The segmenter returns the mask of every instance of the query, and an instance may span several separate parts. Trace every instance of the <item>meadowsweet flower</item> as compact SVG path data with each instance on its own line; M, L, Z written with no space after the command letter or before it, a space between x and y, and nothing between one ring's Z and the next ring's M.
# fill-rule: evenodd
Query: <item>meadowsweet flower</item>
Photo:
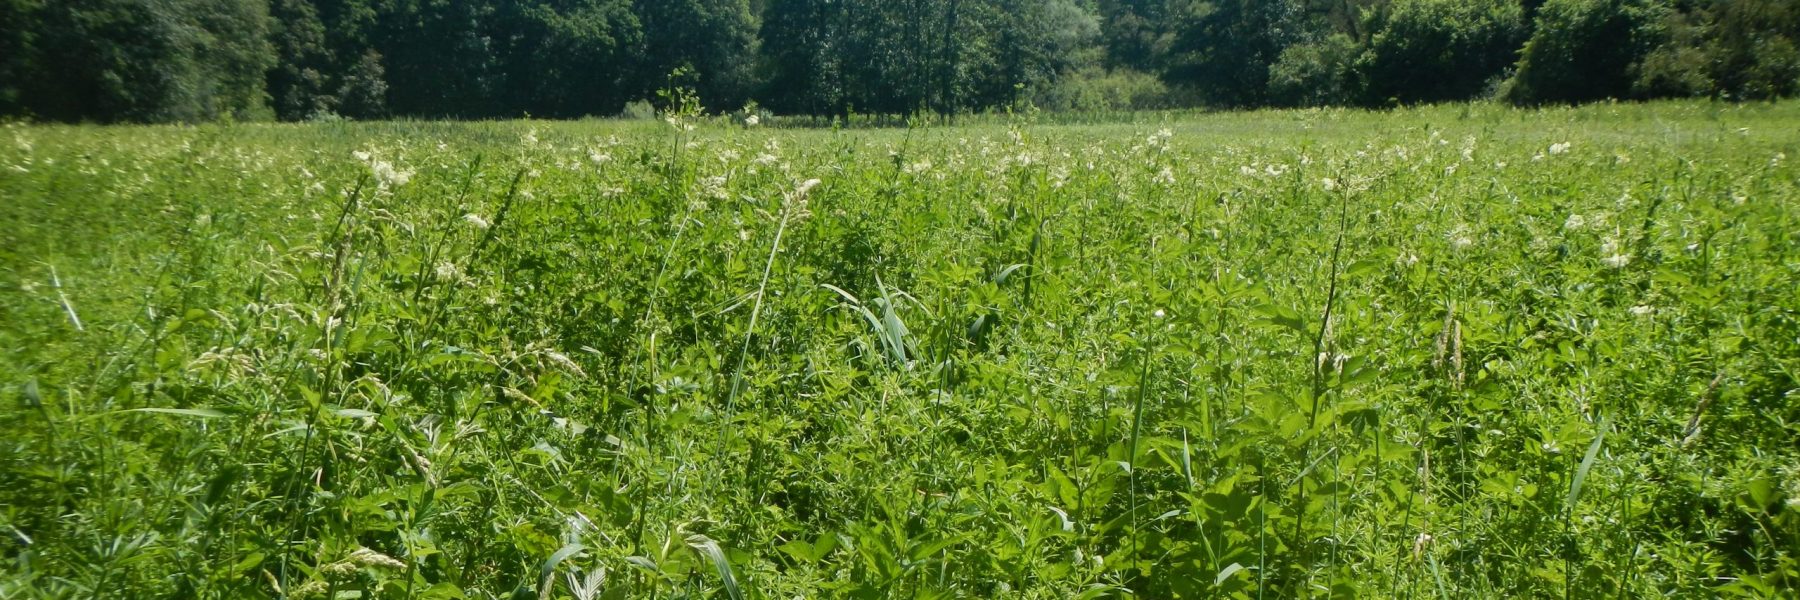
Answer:
M1334 191L1338 189L1338 184L1335 179L1327 177L1321 180L1321 185L1325 191Z
M1617 240L1609 237L1604 240L1600 252L1603 256L1602 263L1611 268L1620 269L1630 264L1632 256L1629 252L1625 252Z
M1655 313L1655 309L1653 307L1645 305L1640 305L1630 308L1629 312L1635 316L1640 317L1647 317L1651 316Z
M755 127L759 125L761 121L760 117L754 113L745 118L744 122L747 127Z
M596 165L604 165L612 160L612 156L606 153L602 153L598 151L590 151L588 158L593 163Z
M471 213L464 215L463 220L477 229L484 230L488 229L492 225L484 218L478 214Z
M372 163L371 169L379 185L383 188L388 188L402 186L409 182L412 175L410 171L397 170L391 163L377 160Z
M437 264L435 268L435 274L439 280L448 281L457 281L462 278L462 274L458 266L452 262L444 261Z
M797 219L802 219L810 215L809 208L809 193L820 184L821 180L814 178L803 181L797 185L795 189L784 196L783 209L787 216Z
M346 560L355 564L395 570L404 570L409 566L404 562L366 547L362 547L351 553Z
M1571 149L1572 145L1570 142L1561 142L1550 145L1547 152L1551 155L1558 155L1566 153Z
M1573 213L1568 216L1563 225L1564 229L1573 231L1582 229L1586 224L1586 218L1577 213Z
M1176 183L1175 176L1171 167L1164 166L1153 179L1154 182L1165 185L1173 185Z
M822 180L815 178L802 182L797 188L795 194L803 197L809 194L811 190L820 184Z
M312 580L294 588L289 593L289 597L300 599L326 595L329 591L329 587L324 581Z
M728 181L726 176L720 175L702 178L698 182L700 186L702 195L720 200L724 200L729 198L729 194L726 187Z

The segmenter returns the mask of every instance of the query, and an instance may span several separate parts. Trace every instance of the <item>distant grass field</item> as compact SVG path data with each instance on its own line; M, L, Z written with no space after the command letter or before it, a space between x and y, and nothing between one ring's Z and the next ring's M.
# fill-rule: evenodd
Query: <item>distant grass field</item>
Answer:
M1793 597L1800 575L1800 104L1673 103L1527 111L1475 104L1389 112L1317 111L1132 116L1126 123L1074 125L994 117L955 127L845 130L748 128L722 121L429 123L135 127L3 126L0 145L0 598L638 598Z

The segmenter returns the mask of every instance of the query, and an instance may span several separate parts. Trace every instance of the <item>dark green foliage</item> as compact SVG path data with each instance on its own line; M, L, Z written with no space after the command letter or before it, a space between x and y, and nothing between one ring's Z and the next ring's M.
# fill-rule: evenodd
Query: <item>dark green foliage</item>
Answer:
M1297 5L1284 1L1236 0L1214 0L1195 3L1184 12L1171 17L1178 24L1165 62L1166 78L1170 83L1188 88L1212 104L1233 107L1257 106L1266 102L1271 67L1286 47L1301 39L1301 14Z
M628 88L632 50L642 44L642 32L628 2L621 0L584 0L577 2L519 2L507 17L515 20L511 26L514 33L507 37L507 82L501 93L506 104L536 115L552 117L571 117L598 114L614 114L628 101L637 97Z
M1800 90L1800 4L1779 0L1713 0L1695 3L1694 7L1672 13L1660 24L1668 40L1651 51L1640 66L1635 83L1638 93L1649 96L1685 96L1712 95L1744 99L1762 99L1793 95Z
M1569 103L1614 98L1620 99L1633 97L1634 74L1643 60L1660 41L1661 33L1657 28L1666 14L1666 8L1654 0L1549 0L1538 10L1535 32L1523 48L1516 75L1508 84L1507 98L1518 104Z
M8 3L17 18L2 27L24 29L22 33L9 32L1 39L20 48L19 55L8 59L6 88L16 90L16 110L44 118L70 120L194 121L224 117L253 118L266 109L263 74L275 61L267 40L268 14L266 4L253 0L70 0L42 4Z
M1474 100L1500 95L1520 104L1676 96L1760 99L1800 94L1800 4L1776 0L890 0L0 0L0 115L63 121L199 121L218 119L577 117L674 110L665 93L680 89L708 112L738 111L753 105L779 113L826 116L952 114L1037 108L1079 111L1174 107L1369 106Z
M742 106L752 93L757 39L756 21L747 0L635 0L632 5L643 30L643 51L637 58L636 81L638 97L652 97L657 90L690 82L670 80L670 74L682 70L693 73L692 87L711 110L730 110Z
M1350 104L1360 100L1360 88L1362 84L1358 77L1357 63L1363 48L1347 35L1336 32L1319 41L1299 43L1286 47L1270 70L1270 103L1280 106L1320 106Z
M1367 103L1374 104L1456 101L1478 97L1495 85L1517 58L1516 51L1525 40L1525 29L1521 7L1512 0L1398 0L1376 26L1359 70L1363 77Z

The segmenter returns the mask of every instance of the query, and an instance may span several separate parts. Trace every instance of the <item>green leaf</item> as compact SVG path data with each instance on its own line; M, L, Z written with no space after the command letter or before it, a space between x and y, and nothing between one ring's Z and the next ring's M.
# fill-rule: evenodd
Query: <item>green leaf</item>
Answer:
M1610 420L1609 416L1603 416L1598 426L1598 431L1579 466L1571 483L1570 491L1565 503L1565 514L1571 514L1578 500L1581 489L1587 476L1591 469L1606 436Z
M123 413L145 413L164 414L202 418L216 418L227 417L226 413L215 409L205 408L182 409L176 408L137 408L101 413L94 416L104 416Z
M686 543L698 553L711 562L722 579L724 588L733 600L743 600L744 596L739 587L730 565L718 543L705 535L699 534L692 534L687 537Z

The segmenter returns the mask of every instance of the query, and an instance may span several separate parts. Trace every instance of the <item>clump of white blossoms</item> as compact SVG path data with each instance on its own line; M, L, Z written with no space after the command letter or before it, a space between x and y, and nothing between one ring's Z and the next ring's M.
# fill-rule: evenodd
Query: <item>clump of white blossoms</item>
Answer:
M802 181L793 191L784 194L783 211L783 218L798 220L810 216L809 205L810 192L822 183L820 179L815 178Z
M1547 152L1551 155L1558 155L1566 153L1572 148L1572 144L1569 142L1561 142L1550 145Z
M352 156L368 165L379 189L386 190L404 185L409 182L413 174L411 171L401 170L395 167L391 162L377 158L371 151L354 151Z
M1153 179L1156 183L1167 185L1173 185L1177 182L1171 167L1164 166Z
M1630 264L1632 257L1630 253L1624 252L1620 244L1616 239L1609 237L1603 241L1601 251L1602 263L1611 268L1620 269Z
M471 213L464 215L463 219L472 226L480 230L487 230L490 226L490 222L478 214Z
M1466 249L1474 244L1465 225L1458 225L1447 234L1446 238L1453 249L1458 250Z
M761 121L760 117L755 114L751 114L744 119L744 124L749 127L755 127L759 125Z

